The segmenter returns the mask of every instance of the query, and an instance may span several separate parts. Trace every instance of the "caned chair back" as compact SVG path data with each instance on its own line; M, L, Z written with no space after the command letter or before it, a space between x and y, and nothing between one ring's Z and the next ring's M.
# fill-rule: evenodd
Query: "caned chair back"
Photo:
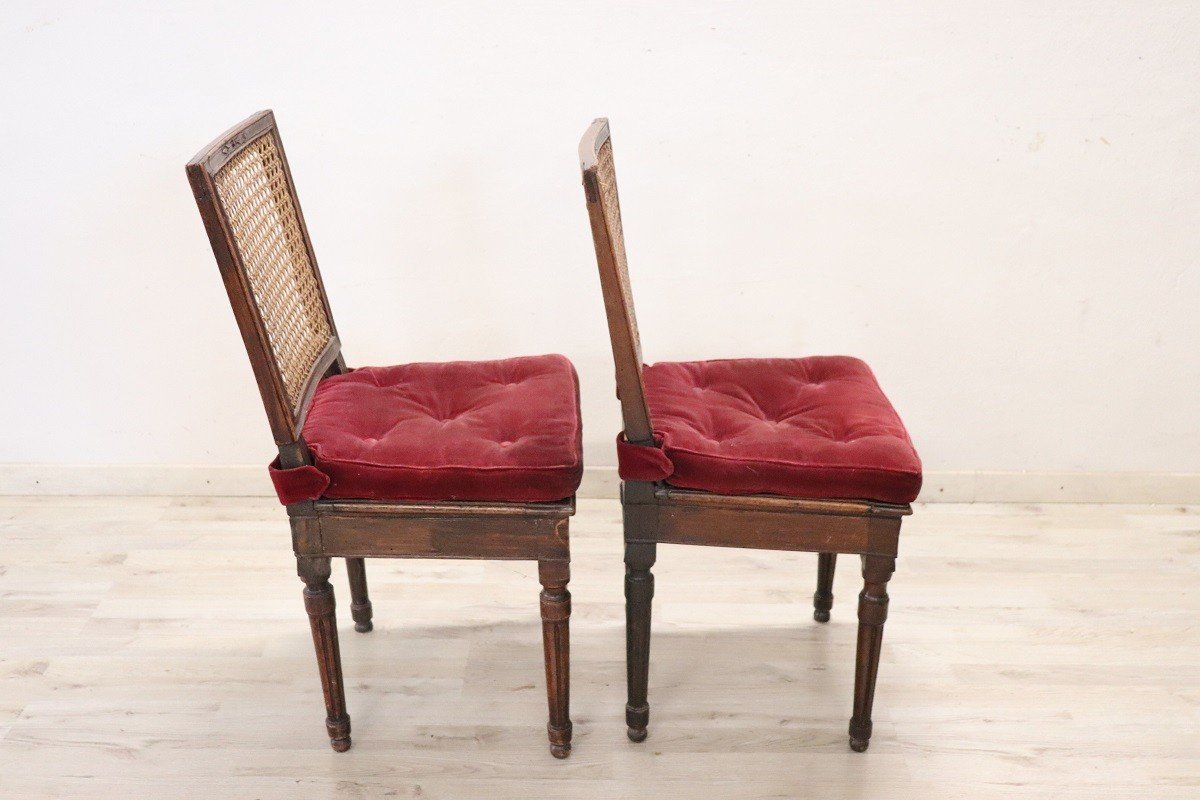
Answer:
M641 371L642 361L640 341L630 284L610 132L607 119L599 118L587 129L579 145L580 162L616 371L617 394L621 403L625 435L628 441L639 444L652 443L652 432Z
M187 165L187 173L252 364L276 442L282 444L298 441L308 404L320 378L340 365L340 345L273 113L265 111L252 116L210 144Z

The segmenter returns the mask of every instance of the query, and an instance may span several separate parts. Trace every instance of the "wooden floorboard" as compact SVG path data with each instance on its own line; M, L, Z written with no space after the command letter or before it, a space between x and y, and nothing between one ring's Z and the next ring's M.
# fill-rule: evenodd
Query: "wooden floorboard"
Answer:
M576 749L565 763L547 753L536 565L521 562L367 561L376 631L353 633L343 565L334 572L354 749L333 754L324 733L321 695L283 510L262 499L1 497L0 502L0 798L167 798L739 798L1200 798L1200 508L1066 505L927 505L905 520L883 652L871 750L860 756L847 748L855 632L856 558L839 559L831 624L811 621L815 555L663 545L659 548L650 682L651 738L639 746L625 739L620 512L615 501L584 500L572 524L572 704Z

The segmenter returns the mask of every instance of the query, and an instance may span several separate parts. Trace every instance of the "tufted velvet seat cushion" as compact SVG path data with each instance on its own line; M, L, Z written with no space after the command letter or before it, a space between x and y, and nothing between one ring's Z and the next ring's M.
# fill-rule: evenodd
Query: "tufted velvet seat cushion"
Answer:
M848 498L907 504L916 498L922 482L921 463L903 424L867 365L858 359L840 356L822 356L797 359L742 359L654 364L643 369L647 400L656 437L660 436L665 465L658 476L677 486L725 494L765 493L801 498ZM620 449L622 473L638 472L647 480L648 459L635 460L640 448L625 443Z
M318 387L303 429L317 470L329 479L321 496L336 499L532 502L558 500L574 495L582 476L581 428L577 378L571 362L559 354L490 361L406 364L398 366L362 368L324 379Z

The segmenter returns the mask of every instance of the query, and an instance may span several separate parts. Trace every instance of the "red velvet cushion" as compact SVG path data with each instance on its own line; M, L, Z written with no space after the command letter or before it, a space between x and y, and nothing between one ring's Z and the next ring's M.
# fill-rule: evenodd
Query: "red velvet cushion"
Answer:
M922 481L920 460L903 425L865 362L838 355L795 359L743 359L653 364L643 369L647 398L655 433L663 436L663 450L671 464L670 484L724 494L766 493L802 498L849 498L908 504L917 497Z
M492 361L407 364L399 366L362 368L322 380L315 394L303 431L317 469L331 479L323 497L337 499L404 500L465 500L519 502L559 500L574 495L582 476L581 428L577 379L571 363L564 356L548 355Z

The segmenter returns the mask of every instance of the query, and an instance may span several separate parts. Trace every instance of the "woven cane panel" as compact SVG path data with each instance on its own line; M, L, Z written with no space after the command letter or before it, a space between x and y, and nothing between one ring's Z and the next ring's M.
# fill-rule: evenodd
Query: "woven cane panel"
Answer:
M596 172L605 222L615 261L618 283L622 294L626 322L631 333L637 362L636 366L640 367L642 362L640 342L629 277L611 142L607 140L602 146L597 156L597 167Z
M248 145L223 166L214 177L217 192L231 226L233 236L293 410L297 410L305 382L332 335L313 266L309 258L297 211L290 194L288 179L272 133L267 133Z

